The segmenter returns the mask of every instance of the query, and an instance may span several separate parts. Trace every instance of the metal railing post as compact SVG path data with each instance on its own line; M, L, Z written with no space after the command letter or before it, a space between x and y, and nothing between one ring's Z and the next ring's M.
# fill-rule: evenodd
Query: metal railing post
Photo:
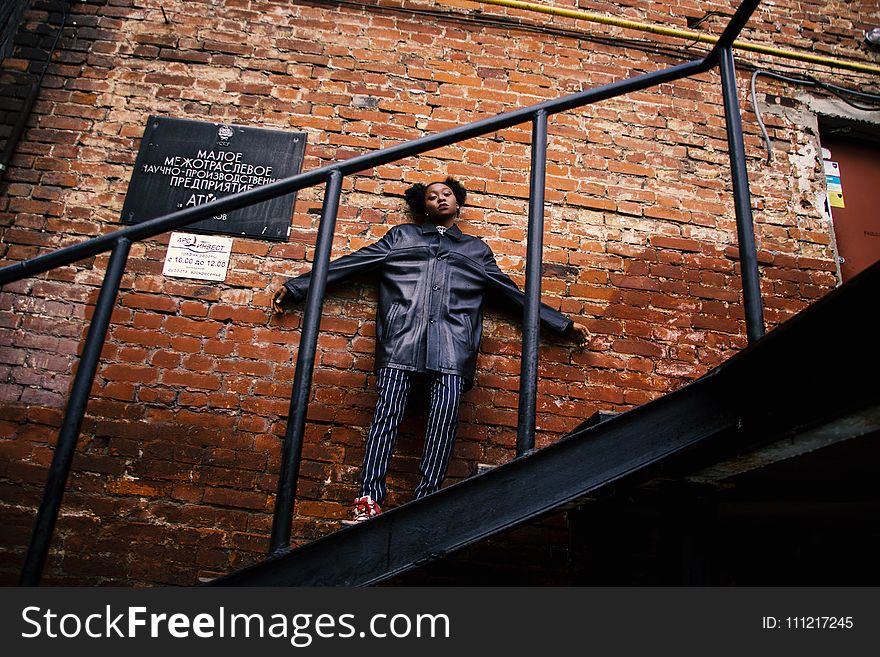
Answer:
M47 481L20 579L21 586L35 586L40 583L76 446L90 393L131 245L129 240L121 238L114 245L84 345L78 368L75 376L47 477Z
M338 169L331 172L326 188L319 227L311 279L306 300L287 425L285 434L269 551L271 555L289 549L295 496L314 365L320 321L338 210L343 176Z
M533 118L530 181L530 191L527 248L525 299L523 314L523 339L518 414L517 457L533 449L535 436L540 325L540 312L546 171L546 158L548 113L540 109Z
M765 332L751 203L743 137L741 115L737 94L734 62L731 46L719 48L718 55L719 59L733 189L739 248L746 330L748 342L752 343L759 339Z

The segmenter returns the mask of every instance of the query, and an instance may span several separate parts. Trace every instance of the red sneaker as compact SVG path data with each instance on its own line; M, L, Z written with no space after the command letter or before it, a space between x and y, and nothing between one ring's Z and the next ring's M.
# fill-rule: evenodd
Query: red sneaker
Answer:
M363 522L377 516L381 513L381 507L370 496L363 496L354 500L352 510L354 523L358 523Z

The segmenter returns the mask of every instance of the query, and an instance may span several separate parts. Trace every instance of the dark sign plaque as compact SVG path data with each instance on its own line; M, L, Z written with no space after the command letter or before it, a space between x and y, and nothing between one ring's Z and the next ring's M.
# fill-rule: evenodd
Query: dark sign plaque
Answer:
M305 133L151 116L147 123L122 211L122 222L133 224L276 181L300 173L306 141ZM203 220L184 229L188 231L244 235L263 239L285 241L288 237L296 193Z

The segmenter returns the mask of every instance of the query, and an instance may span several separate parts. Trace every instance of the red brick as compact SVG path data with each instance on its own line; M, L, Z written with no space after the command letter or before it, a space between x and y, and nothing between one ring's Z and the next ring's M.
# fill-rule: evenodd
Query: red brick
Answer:
M658 345L634 340L615 340L612 345L612 348L615 352L625 354L634 354L655 357L662 357L664 354L664 349Z
M268 309L255 309L230 306L216 305L211 308L209 315L212 319L218 321L231 321L242 324L265 324L268 319Z
M0 201L0 255L9 263L116 229L146 115L175 112L203 120L309 131L304 172L408 138L653 69L648 55L615 47L579 48L575 41L458 25L445 31L444 58L435 57L439 33L426 23L343 9L332 16L307 4L291 5L289 19L303 33L272 32L244 0L233 0L235 20L166 6L176 25L137 20L129 3L78 3L79 48L59 51L31 123L15 154ZM169 235L134 243L71 478L69 527L50 581L64 584L189 585L199 573L244 566L265 554L302 316L302 304L283 317L268 316L271 296L284 279L311 267L323 188L300 190L288 243L235 237L230 272L222 283L162 276ZM593 333L588 349L579 349L548 334L542 349L538 446L550 444L577 422L577 410L622 409L645 403L715 366L746 345L722 107L712 80L691 78L555 116L547 155L546 301L585 322ZM77 351L109 257L104 254L5 288L0 296L4 431L16 446L0 456L0 474L18 483L16 504L33 508L43 483ZM374 405L375 275L330 287L323 315L293 541L302 543L335 530L355 489L365 429ZM371 243L407 217L401 195L410 183L452 175L463 178L470 192L463 226L492 245L504 270L523 281L531 131L526 124L346 178L334 242L335 256ZM838 285L830 224L793 184L789 165L813 136L780 114L765 117L781 156L751 172L766 318L774 326ZM513 458L521 339L519 317L488 305L476 389L466 396L451 481L468 476L477 460L503 462ZM407 500L415 481L421 419L409 423L390 477L392 505ZM777 6L755 20L755 34L769 29L782 46L798 47L797 16ZM818 23L807 23L817 48L863 58L847 30L819 34ZM774 83L771 100L787 111L802 110L794 86ZM0 74L12 80L42 63L23 54L4 62ZM13 536L9 553L23 554L28 531ZM758 131L746 128L746 150L762 148ZM864 87L864 75L843 72L843 84ZM388 76L416 84L411 91L396 92ZM839 9L841 25L858 22L855 10ZM145 66L158 57L178 60L162 67ZM131 559L132 548L160 561ZM22 24L29 37L40 21Z
M163 347L170 345L170 337L166 334L160 331L139 330L126 327L113 327L110 334L112 338L124 342L154 347Z
M214 337L218 334L222 327L221 323L201 320L196 320L180 317L166 317L164 325L165 331L173 335L177 335L182 334L191 336Z
M153 497L160 495L163 491L163 486L131 479L123 479L108 481L106 488L106 492L112 494L126 495L145 496Z
M175 300L166 296L130 293L122 295L121 302L125 306L171 313L176 312L178 304Z
M239 356L244 358L264 360L270 362L288 362L291 358L291 350L285 347L261 344L262 345L244 343L235 345L235 353Z
M135 383L154 383L158 381L159 377L159 373L156 369L149 367L132 365L113 364L102 367L99 371L101 377L108 380L119 381L127 381Z
M234 508L262 509L266 508L267 500L265 493L235 490L234 489L214 487L205 487L203 499L205 503Z

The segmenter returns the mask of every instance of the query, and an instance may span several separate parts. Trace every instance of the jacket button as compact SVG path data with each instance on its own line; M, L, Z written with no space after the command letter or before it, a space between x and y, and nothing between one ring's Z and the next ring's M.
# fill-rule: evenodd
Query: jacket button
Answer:
M435 320L434 319L430 319L430 323L433 324L435 323Z
M436 285L431 288L435 291L436 291L440 289L439 286Z

